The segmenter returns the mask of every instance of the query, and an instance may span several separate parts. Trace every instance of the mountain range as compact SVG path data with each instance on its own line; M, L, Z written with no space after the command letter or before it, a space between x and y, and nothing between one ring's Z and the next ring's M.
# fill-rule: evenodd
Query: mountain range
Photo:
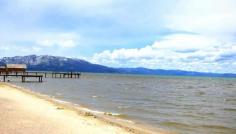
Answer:
M35 55L27 55L29 56L24 56L6 57L0 58L0 66L2 66L6 64L26 64L27 66L27 70L34 71L73 71L82 72L103 73L111 73L132 74L136 74L157 75L167 75L188 76L201 76L220 77L236 77L236 74L227 73L223 74L215 73L193 72L194 71L173 70L154 69L142 68L143 67L135 68L114 68L96 64L94 64L84 60L73 58L60 57L56 56L43 55L39 56Z

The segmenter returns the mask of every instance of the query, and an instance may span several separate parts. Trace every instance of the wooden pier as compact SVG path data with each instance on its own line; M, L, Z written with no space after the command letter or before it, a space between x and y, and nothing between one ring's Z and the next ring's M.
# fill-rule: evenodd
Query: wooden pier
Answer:
M4 77L3 78L4 83L5 82L7 77L21 77L22 82L26 82L26 78L38 78L38 82L43 82L43 75L46 78L78 78L80 77L80 73L76 72L71 72L73 71L67 72L62 72L44 71L27 71L26 72L27 68L26 64L7 64L4 66L0 66L0 76Z
M81 74L77 72L43 72L39 71L41 72L31 71L33 72L25 72L24 74L30 75L28 74L37 75L39 74L44 75L45 78L79 78Z
M0 72L0 76L4 77L3 78L3 81L6 82L6 78L9 77L21 77L21 81L24 82L26 82L26 78L37 78L38 80L38 82L43 82L43 77L48 78L64 78L68 79L68 78L72 79L76 79L80 77L81 74L77 72L52 72L36 71L30 71L32 72L27 71L27 72L20 73L18 72L12 73L8 73Z

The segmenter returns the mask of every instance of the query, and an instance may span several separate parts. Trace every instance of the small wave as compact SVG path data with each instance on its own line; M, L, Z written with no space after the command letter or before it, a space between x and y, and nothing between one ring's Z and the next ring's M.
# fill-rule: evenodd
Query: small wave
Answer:
M114 116L122 118L126 118L127 116L123 114L115 113L108 112L104 112L104 115Z
M192 86L188 86L185 88L190 89L194 89L196 87Z
M121 115L117 113L105 112L104 112L104 116L105 115L117 116Z
M229 111L236 112L236 109L234 108L224 108L224 110Z
M93 110L87 108L83 108L83 110L87 111L85 112L90 112L94 114L101 114L110 116L114 116L122 118L126 118L127 116L123 114L118 113L106 112L101 111Z
M63 94L59 93L58 93L56 93L55 97L57 98L61 98L59 99L64 98Z
M225 126L219 125L200 125L202 126L198 126L202 128L215 129L219 129L230 130L234 130L235 132L236 129L230 128Z
M84 111L93 113L98 114L103 114L105 112L94 110L93 110L86 108L82 108Z
M185 129L198 128L202 130L209 129L212 131L216 131L220 130L219 131L229 132L233 133L231 132L236 132L236 129L228 127L221 125L197 125L195 126L188 124L176 122L166 121L168 122L163 122L160 124L166 126L170 127L174 127L179 129L182 128L180 129Z
M198 88L209 88L206 86L198 86Z
M228 98L230 99L225 99L226 102L230 102L233 101L234 102L235 101L236 103L236 99L234 98Z
M71 103L69 102L56 99L55 100L55 101L60 103L64 104Z
M216 115L213 113L206 113L205 115L193 114L184 114L184 116L189 117L200 119L203 119L211 115L212 116Z
M200 96L205 95L205 92L203 91L198 91L197 93L196 91L196 95Z
M117 119L123 122L126 122L134 124L135 122L130 120L122 119Z
M190 128L190 125L183 123L175 122L168 121L164 122L161 122L161 125L168 126L170 126L178 128Z
M100 96L92 95L94 96L90 96L95 99L96 98L101 98L101 96Z
M63 94L61 93L56 93L57 96L61 96Z
M225 87L232 88L230 87L234 87L234 84L232 83L228 83L230 84L225 84Z
M130 107L131 106L119 106L116 108L121 109L126 109Z

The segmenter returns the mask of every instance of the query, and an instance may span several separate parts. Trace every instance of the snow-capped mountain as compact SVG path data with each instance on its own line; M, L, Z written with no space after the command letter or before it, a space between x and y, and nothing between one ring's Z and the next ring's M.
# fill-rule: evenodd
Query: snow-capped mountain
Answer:
M99 65L90 63L84 60L72 58L68 58L55 56L44 55L38 56L34 55L28 55L30 56L25 56L5 57L1 59L0 60L0 65L8 64L12 63L17 64L26 64L29 71L30 70L34 70L53 71L72 71L91 72L111 72L109 73L116 72L116 70L115 69Z
M0 66L2 66L6 64L26 64L28 70L37 71L72 71L85 72L106 73L113 73L134 74L138 74L159 75L168 75L189 76L200 76L221 77L236 77L236 74L227 74L209 73L197 72L178 70L173 70L153 69L149 69L140 67L138 68L117 68L107 67L102 65L94 64L84 60L73 58L60 57L56 56L43 55L39 56L35 55L29 55L27 56L22 56L8 57L0 58Z

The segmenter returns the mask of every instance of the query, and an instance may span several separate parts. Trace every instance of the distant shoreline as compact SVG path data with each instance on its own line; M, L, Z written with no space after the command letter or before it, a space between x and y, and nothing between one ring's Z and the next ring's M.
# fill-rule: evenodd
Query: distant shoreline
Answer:
M157 68L153 69L141 67L114 67L97 64L92 63L84 60L83 59L71 58L57 56L45 55L29 55L27 56L22 56L8 57L0 58L0 66L4 64L11 63L15 63L26 64L27 66L27 70L34 71L38 70L51 71L65 71L70 72L68 71L79 72L101 73L102 73L133 74L154 75L167 75L188 76L217 77L232 78L236 78L236 76L235 71L233 71L227 72L227 70L225 70L226 72L217 72L213 70L186 70L186 69L182 67L176 68Z

